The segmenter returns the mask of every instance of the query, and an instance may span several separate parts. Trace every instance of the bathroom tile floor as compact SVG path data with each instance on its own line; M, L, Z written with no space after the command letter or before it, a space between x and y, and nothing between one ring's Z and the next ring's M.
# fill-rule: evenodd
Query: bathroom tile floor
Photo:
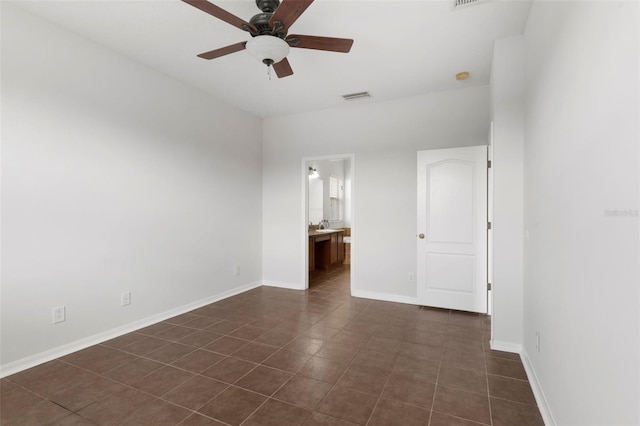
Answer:
M349 295L349 266L343 266L329 273L314 273L307 291L260 287L1 379L0 424L5 425L279 425L352 425L511 426L544 425L518 355L493 351L488 348L490 318L482 315L356 298Z

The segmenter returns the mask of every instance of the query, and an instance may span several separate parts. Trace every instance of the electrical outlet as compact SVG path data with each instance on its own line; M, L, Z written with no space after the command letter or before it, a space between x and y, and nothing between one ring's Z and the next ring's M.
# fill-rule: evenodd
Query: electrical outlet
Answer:
M54 324L58 323L63 322L66 320L66 308L65 306L61 306L59 307L53 308L52 315L53 313L53 322Z
M538 331L536 331L536 349L539 354L540 351L540 332Z
M131 304L131 292L125 292L121 293L121 306L127 306Z
M238 265L237 264L234 268L234 274L235 276L239 276L240 274L240 266Z
M408 274L408 278L410 282L414 282L415 280L415 274L411 272L409 273Z

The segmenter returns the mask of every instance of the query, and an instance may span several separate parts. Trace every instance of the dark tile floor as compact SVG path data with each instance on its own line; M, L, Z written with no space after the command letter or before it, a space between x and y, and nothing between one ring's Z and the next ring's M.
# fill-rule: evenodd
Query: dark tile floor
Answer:
M251 425L403 425L459 426L470 425L544 425L518 355L488 350L489 318L473 314L355 298L349 295L349 266L328 273L316 274L305 292L263 286L2 379L1 386L0 424L4 425Z

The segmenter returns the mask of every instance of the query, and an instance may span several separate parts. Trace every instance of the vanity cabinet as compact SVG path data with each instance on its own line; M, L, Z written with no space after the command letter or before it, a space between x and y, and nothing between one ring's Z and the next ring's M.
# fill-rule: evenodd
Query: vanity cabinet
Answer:
M333 266L342 264L344 257L344 247L343 240L344 232L341 230L333 230L329 232L325 232L309 231L309 271L310 273L317 269L322 269L327 271Z

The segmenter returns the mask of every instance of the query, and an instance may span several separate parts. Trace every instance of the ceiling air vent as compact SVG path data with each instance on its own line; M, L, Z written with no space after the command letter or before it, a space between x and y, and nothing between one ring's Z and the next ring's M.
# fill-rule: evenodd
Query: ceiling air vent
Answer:
M361 92L344 95L342 95L344 99L348 101L353 100L368 98L372 97L371 96L368 92L364 91L366 92Z
M483 3L489 0L451 0L451 10L455 10L469 6L480 3Z

